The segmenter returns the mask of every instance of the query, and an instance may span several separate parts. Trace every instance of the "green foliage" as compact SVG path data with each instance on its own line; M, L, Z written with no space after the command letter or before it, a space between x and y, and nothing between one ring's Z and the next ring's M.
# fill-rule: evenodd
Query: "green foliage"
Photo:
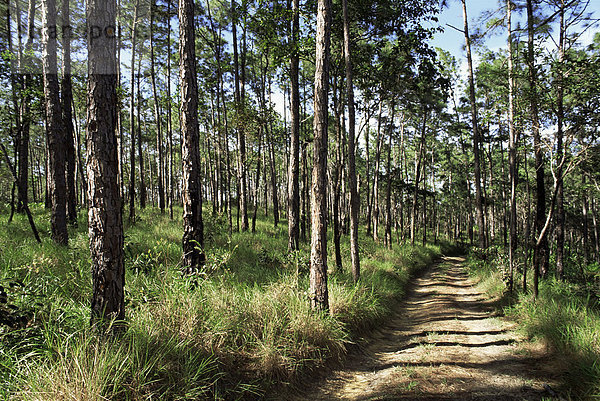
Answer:
M400 299L411 273L431 262L441 252L438 246L419 247L397 246L390 252L364 236L361 244L362 276L358 284L352 283L347 238L341 243L344 251L343 269L330 272L330 314L317 314L311 311L308 299L308 243L295 253L288 253L286 227L275 228L264 219L257 220L257 233L238 233L228 236L224 219L219 216L207 218L206 227L210 239L206 242L207 264L198 276L185 277L180 274L181 244L181 219L172 220L153 209L141 210L136 226L126 227L126 329L120 336L107 338L89 326L89 301L91 293L91 277L85 218L81 215L79 228L70 228L71 248L56 246L50 241L47 212L34 204L34 214L43 236L43 243L37 246L32 239L25 218L17 214L14 223L0 225L0 294L0 399L55 400L120 400L257 399L275 382L292 381L307 371L344 357L349 343L354 342L393 313L395 303Z

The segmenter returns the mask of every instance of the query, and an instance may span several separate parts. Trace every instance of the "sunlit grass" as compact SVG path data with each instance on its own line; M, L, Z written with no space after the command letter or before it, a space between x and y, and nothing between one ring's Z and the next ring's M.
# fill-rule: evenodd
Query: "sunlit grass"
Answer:
M118 400L253 399L264 393L272 383L293 380L303 373L345 356L348 344L375 327L391 314L413 272L431 262L440 252L440 246L414 247L395 245L391 252L361 234L362 277L356 285L351 277L348 238L343 236L343 269L331 269L334 263L333 244L329 244L330 278L330 314L312 313L308 298L309 244L303 243L298 253L287 252L287 226L284 219L277 228L259 212L256 233L228 233L225 216L212 216L207 208L205 225L207 264L197 277L182 277L180 272L182 223L180 209L175 211L175 221L151 207L139 212L135 225L125 221L126 300L126 330L122 336L108 340L89 327L89 302L91 295L91 276L85 212L80 214L78 228L70 227L70 248L54 245L50 239L47 213L40 204L32 207L43 240L41 245L35 242L24 217L17 215L11 224L6 223L6 215L0 215L0 283L7 291L7 306L0 305L0 311L11 315L11 325L0 324L0 399L47 400Z

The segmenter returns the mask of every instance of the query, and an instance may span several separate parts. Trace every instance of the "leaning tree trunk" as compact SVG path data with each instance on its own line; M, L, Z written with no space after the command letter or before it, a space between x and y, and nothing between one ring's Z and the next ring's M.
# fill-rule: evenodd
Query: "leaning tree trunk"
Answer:
M67 245L68 241L66 206L66 191L65 172L64 135L61 106L60 102L56 50L57 52L56 27L56 7L55 0L46 0L42 1L43 52L42 56L45 105L47 121L47 138L49 157L49 171L48 178L52 209L51 218L52 239L58 244Z
M350 197L350 248L353 278L356 283L360 276L360 264L358 242L358 225L360 200L357 188L357 184L355 154L355 114L353 84L353 74L351 56L349 22L347 0L342 0L344 25L344 52L346 72L347 97L348 111L348 169Z
M180 0L178 9L180 34L179 39L179 54L180 58L179 71L180 91L181 95L180 116L182 131L182 172L183 176L182 185L184 234L182 239L183 247L183 266L185 273L190 274L195 272L204 264L205 258L203 247L203 228L200 177L199 137L198 126L198 96L195 57L194 4L194 0Z
M317 7L317 18L314 103L314 159L311 190L311 248L310 281L309 295L312 309L324 311L329 309L327 282L327 158L328 136L328 97L331 15L331 2L327 0L318 0Z
M92 302L91 306L92 322L99 320L105 322L115 319L121 320L125 318L124 301L124 285L125 281L124 258L124 241L122 219L121 201L117 176L119 167L118 162L116 137L117 115L117 80L116 43L115 35L102 35L93 39L88 35L88 72L87 162L89 210L88 215L90 246L92 265ZM115 26L116 4L115 0L88 0L87 5L87 19L89 24L109 32Z

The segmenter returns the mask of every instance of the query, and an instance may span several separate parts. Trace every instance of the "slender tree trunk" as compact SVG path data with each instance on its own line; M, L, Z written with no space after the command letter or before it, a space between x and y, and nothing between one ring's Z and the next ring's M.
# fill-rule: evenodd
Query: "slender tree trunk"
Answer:
M333 105L335 118L336 146L336 156L335 167L332 172L333 176L332 195L333 199L332 203L333 227L333 235L335 255L335 260L336 268L341 269L342 265L341 246L340 242L341 238L340 225L340 204L341 192L342 170L342 128L341 119L342 110L341 93L342 89L337 86L337 77L334 77L332 90L333 96Z
M65 177L65 156L64 152L65 142L61 106L60 102L57 59L56 5L54 0L42 0L42 30L43 50L42 57L45 105L47 121L47 139L49 155L49 188L52 209L51 218L51 225L52 237L55 242L62 245L68 245L68 240L66 206L67 197Z
M290 157L288 175L288 250L299 250L299 216L300 212L299 189L299 163L300 109L299 72L299 10L299 0L292 0L292 36L291 41L294 47L291 57L290 64L291 108Z
M182 183L184 232L182 241L183 245L183 264L185 273L190 274L195 273L205 262L203 235L202 204L200 178L199 138L198 125L198 96L195 57L194 0L180 0L178 10L180 35L179 36L179 54L180 58L179 71L180 90L181 94L180 117L182 129L182 167L183 179Z
M530 116L532 124L532 133L534 142L536 177L536 216L535 220L536 244L534 251L533 276L533 285L534 297L537 298L538 294L538 288L539 274L547 271L546 261L548 256L548 244L546 238L536 238L541 235L545 222L546 212L545 197L545 179L543 153L540 135L540 126L538 113L537 82L537 72L535 71L534 48L534 24L533 5L532 0L527 0L528 45L527 57L527 61L529 73L529 90Z
M350 196L350 247L352 271L354 282L357 282L360 277L360 263L358 241L358 229L360 201L357 186L355 154L355 112L353 82L353 71L351 55L349 24L350 24L348 10L347 0L342 0L344 27L344 50L346 77L346 82L348 113L348 172Z
M140 76L141 78L141 55L138 62L137 87L137 147L138 151L139 167L139 174L140 178L139 183L139 194L140 208L145 209L146 205L147 195L147 191L145 181L144 158L143 160L142 144L141 109L141 105L142 99L140 83L141 83Z
M77 225L77 195L75 178L76 164L74 140L74 132L72 111L71 106L73 101L71 77L71 56L70 48L71 44L70 9L68 0L62 0L62 11L63 27L62 31L63 57L63 72L61 88L62 92L61 104L63 115L63 121L66 157L66 184L68 193L67 202L67 215L69 224Z
M172 123L172 117L171 94L170 90L171 82L171 47L170 43L171 33L171 2L167 0L167 75L166 96L167 118L167 137L169 152L168 165L169 163L168 172L169 181L168 185L169 189L168 191L169 205L169 216L172 221L173 218L173 204L174 200L173 191L174 186L173 171L173 146Z
M314 139L314 157L311 192L311 253L309 294L312 310L325 311L329 309L327 282L327 158L328 136L328 95L329 73L331 14L331 2L327 0L318 0L317 9L316 51L315 64Z
M395 106L392 102L392 118L390 122L391 126L388 132L388 147L386 167L387 178L386 199L386 214L385 237L385 244L391 251L392 247L392 226L391 203L392 176L391 171L391 160L392 138L394 119Z
M256 224L257 214L259 203L258 199L259 197L259 188L261 169L261 160L260 156L262 148L262 129L259 128L258 149L257 156L255 181L254 192L254 200L252 222L252 232L255 233L256 231Z
M582 245L583 261L584 267L588 265L590 261L589 248L589 222L588 213L589 209L586 176L582 170L582 188L584 189L582 193L582 218L583 222L582 227Z
M129 112L130 124L130 170L129 193L129 219L130 223L135 223L135 138L135 120L134 109L135 87L135 72L136 40L137 36L136 31L138 19L138 10L139 0L135 0L133 19L131 29L132 44L131 47L131 67L130 84L131 88L130 99L130 108Z
M416 231L417 205L419 184L421 177L421 163L424 151L426 139L426 126L428 115L427 107L424 104L422 108L423 112L423 122L421 131L421 135L418 153L415 156L415 168L413 197L411 211L410 234L411 242L411 246L414 246Z
M160 110L157 90L156 86L155 69L154 42L153 34L154 16L156 5L153 0L152 1L150 15L150 59L152 91L153 93L156 129L157 141L156 145L158 152L158 164L157 168L158 176L158 185L159 207L162 215L164 213L165 205L164 180L163 140L162 133L161 114Z
M239 207L238 212L241 216L242 220L241 227L241 231L248 231L247 201L246 161L246 149L245 134L243 129L243 125L240 120L243 118L243 111L245 108L240 90L240 76L238 56L237 29L236 30L237 20L237 13L235 0L231 1L233 46L234 52L234 68L235 90L236 114L236 128L238 140L238 161L239 191L238 195L239 201Z
M19 132L18 168L19 186L23 189L18 192L17 212L21 213L24 209L23 205L28 205L28 191L29 149L31 116L31 93L33 85L32 73L26 71L25 75L24 96L21 106L21 126ZM33 67L30 65L32 61L30 55L33 39L35 36L35 18L36 0L29 0L28 11L28 27L27 32L28 38L25 47L26 51L23 57L23 66L28 70Z
M466 0L462 0L464 23L464 32L466 45L469 83L469 97L471 105L472 128L473 136L474 173L476 198L475 200L477 211L477 215L479 230L479 244L480 248L486 248L487 244L485 233L485 226L483 204L483 199L481 186L480 147L480 141L478 125L477 107L476 102L472 59L471 52L471 41L468 28L468 20L466 6Z
M87 162L89 206L88 219L92 268L92 299L91 308L92 322L99 320L107 322L113 319L121 320L125 318L124 297L125 271L124 266L124 243L121 202L117 177L118 173L118 162L116 136L117 120L117 92L116 35L101 35L93 39L88 35L88 72ZM97 26L103 31L115 27L116 0L88 0L87 5L87 20L90 26Z
M373 205L372 209L373 229L373 240L377 242L379 239L378 235L379 227L379 216L380 212L379 203L379 186L380 164L382 143L383 141L381 135L381 126L383 103L383 99L380 99L380 103L378 116L377 135L376 139L375 164L374 178L372 199Z
M565 7L564 0L561 0L560 17L559 46L559 54L557 100L557 157L559 164L556 174L557 179L556 220L556 274L558 279L564 279L564 253L565 231L564 191L562 168L562 161L564 153L563 144L564 100L564 85L563 78L564 48L565 32L564 9Z

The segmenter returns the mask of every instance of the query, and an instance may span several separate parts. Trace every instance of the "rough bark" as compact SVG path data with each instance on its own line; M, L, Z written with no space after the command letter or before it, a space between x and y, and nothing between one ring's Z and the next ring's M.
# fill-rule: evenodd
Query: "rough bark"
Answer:
M29 154L30 129L31 121L31 93L33 85L32 75L29 71L31 67L31 56L29 55L32 47L32 42L35 35L35 18L36 0L29 0L28 9L28 19L27 40L24 55L18 59L23 61L19 63L21 68L26 68L23 91L24 95L21 105L20 117L21 125L19 130L18 153L18 167L19 185L22 190L18 192L16 212L21 212L25 209L22 207L28 203L28 186Z
M312 310L324 311L329 309L327 282L327 158L328 136L328 95L330 44L331 16L331 4L329 0L318 0L317 7L317 20L314 92L315 96L314 105L314 159L312 175L311 195L311 251L310 274L310 285L309 292Z
M468 20L466 6L466 0L462 0L464 23L464 31L466 46L469 83L469 98L471 107L471 111L473 143L474 169L475 199L477 214L477 221L479 228L479 244L480 248L485 248L487 244L485 233L485 226L483 204L483 199L481 186L480 147L480 138L478 126L477 106L476 104L473 67L471 52L471 40L469 34Z
M509 99L508 117L509 139L509 169L511 192L510 198L509 247L509 269L508 288L512 293L514 286L514 271L517 246L517 186L518 182L517 159L517 142L518 144L517 132L515 128L514 103L514 83L512 30L511 20L512 14L512 0L507 0L508 56L508 77Z
M155 70L154 40L153 36L154 14L155 8L156 6L153 0L152 0L150 16L150 56L151 80L154 103L155 120L156 128L156 145L158 152L158 164L157 168L158 176L158 186L159 206L161 213L164 213L165 206L164 175L163 142L161 118L161 114L156 85Z
M55 0L42 0L42 33L43 49L42 56L45 106L47 121L46 127L49 158L49 191L51 199L51 230L53 239L57 244L68 245L66 205L67 197L65 175L65 155L64 151L65 143L63 122L59 91L59 86L57 62L57 54L56 6Z
M538 296L538 283L540 273L547 271L548 249L548 244L546 236L542 231L545 224L546 210L546 203L544 161L542 145L540 135L540 127L538 107L537 84L537 74L535 70L534 45L534 20L532 0L527 0L528 47L527 48L527 56L529 87L530 116L532 127L532 134L534 142L536 177L536 206L535 225L536 239L534 251L533 270L533 287L534 297Z
M565 26L564 15L565 7L564 0L561 1L560 16L558 73L557 102L557 158L560 164L557 169L556 174L557 195L556 202L556 274L558 279L562 280L564 277L564 255L565 233L564 187L564 185L561 160L562 161L564 153L563 145L564 105L564 83L563 70L564 54Z
M299 158L300 147L299 143L300 131L300 102L299 77L299 0L293 0L292 5L292 42L294 46L290 59L291 110L290 156L289 160L288 179L288 250L297 250L299 247L299 217L300 211L299 188Z
M125 272L124 267L124 243L121 202L117 177L118 173L118 162L116 137L117 119L117 96L116 92L117 76L115 24L116 6L115 0L88 0L87 5L87 18L89 25L98 27L109 34L98 36L88 35L88 72L87 158L88 191L89 205L88 220L92 269L92 299L91 308L92 322L100 320L106 322L112 319L122 320L125 316L124 297Z
M71 75L71 53L70 49L71 45L70 13L69 0L62 0L62 14L63 26L62 33L63 55L63 66L61 88L62 93L61 104L63 116L64 137L66 154L66 182L68 194L67 197L67 217L70 224L77 225L77 195L75 178L76 162L73 119L71 106L73 101Z
M136 39L137 37L136 30L138 19L138 10L139 0L136 0L134 7L134 12L131 30L132 43L131 46L131 67L130 84L131 88L129 108L130 127L130 170L129 193L129 219L130 223L135 223L135 150L135 142L136 138L135 133L135 117L134 112L135 84L135 73Z
M352 271L354 282L357 282L360 277L360 263L358 241L358 225L360 201L357 186L355 154L355 110L354 101L352 55L350 43L349 20L347 0L342 0L344 27L344 54L345 60L348 114L348 172L350 196L350 247Z
M184 233L182 241L183 245L183 267L186 274L195 273L204 263L202 205L200 181L199 173L200 169L198 119L198 96L195 57L194 4L194 0L180 0L178 8L180 34L179 35L179 77L181 97L180 116L182 131L182 170L183 178L182 182L183 216Z

